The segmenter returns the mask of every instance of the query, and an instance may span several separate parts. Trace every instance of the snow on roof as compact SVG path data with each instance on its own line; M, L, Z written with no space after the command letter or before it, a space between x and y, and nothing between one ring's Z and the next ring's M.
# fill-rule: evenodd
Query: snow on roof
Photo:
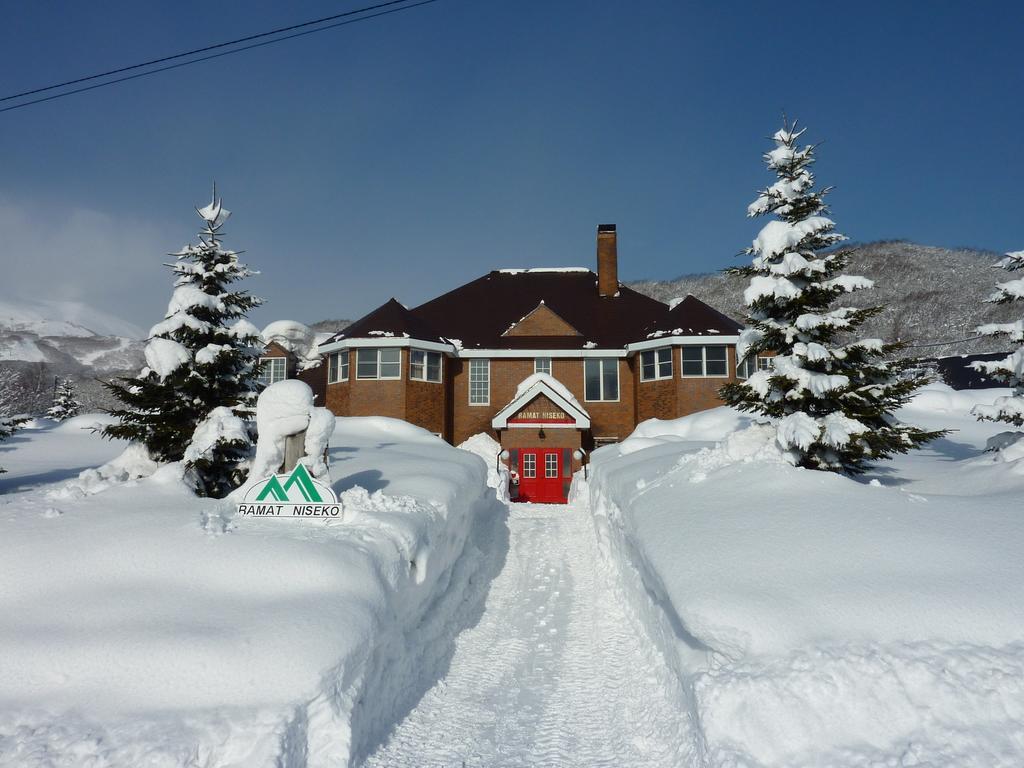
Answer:
M512 400L517 400L526 394L538 384L542 383L548 386L563 399L584 413L587 412L566 386L548 373L538 372L526 378L518 385L516 393Z
M495 270L500 273L512 275L523 274L548 273L582 273L589 272L591 269L584 267L542 267L540 268L510 268Z
M275 343L294 355L298 358L300 369L304 369L320 359L316 349L317 345L315 333L307 326L296 321L286 320L278 320L267 325L259 335L266 344Z

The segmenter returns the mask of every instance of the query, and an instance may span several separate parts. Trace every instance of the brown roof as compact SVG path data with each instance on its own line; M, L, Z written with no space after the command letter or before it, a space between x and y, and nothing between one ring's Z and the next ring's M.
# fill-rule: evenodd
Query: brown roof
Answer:
M388 336L415 338L424 341L435 341L440 343L444 341L431 327L392 297L388 302L361 318L330 338L328 342L352 338L370 338Z
M429 341L458 340L468 349L570 349L594 346L601 348L621 348L630 343L646 341L679 328L681 335L735 335L742 328L739 324L691 296L671 310L663 303L621 285L616 297L601 297L597 290L597 276L593 271L510 270L492 272L410 310L393 299L334 336L331 341L349 338L372 338L371 330ZM504 335L516 324L536 309L542 303L579 332L580 336L544 336Z

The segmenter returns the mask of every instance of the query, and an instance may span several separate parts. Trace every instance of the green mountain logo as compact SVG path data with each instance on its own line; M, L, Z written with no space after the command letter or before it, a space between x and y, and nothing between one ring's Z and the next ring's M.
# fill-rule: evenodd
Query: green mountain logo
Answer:
M323 486L312 479L306 467L302 464L298 464L290 475L274 475L267 480L256 497L256 501L265 501L269 499L278 502L285 503L301 501L308 503L323 503L324 499L317 486ZM295 490L300 499L289 498L291 489ZM286 478L282 484L281 478Z

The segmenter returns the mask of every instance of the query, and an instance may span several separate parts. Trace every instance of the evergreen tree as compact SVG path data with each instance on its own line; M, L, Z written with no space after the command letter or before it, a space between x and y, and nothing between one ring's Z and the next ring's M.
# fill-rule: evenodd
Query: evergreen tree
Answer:
M850 252L834 247L847 238L836 231L823 199L829 189L816 190L813 172L815 146L797 146L803 131L787 121L773 137L775 148L763 155L769 168L778 177L748 208L748 217L773 215L744 254L753 256L751 265L727 270L751 278L743 297L750 311L737 347L737 357L775 353L772 370L754 372L747 380L725 385L720 394L730 406L775 420L778 442L801 467L857 474L864 472L872 461L905 452L943 434L900 424L892 414L928 379L910 373L912 360L890 361L881 359L899 347L874 338L842 343L865 320L881 311L880 307L867 308L831 307L835 300L848 293L872 287L872 280L844 274Z
M0 443L13 435L22 424L28 420L26 416L10 416L0 415ZM0 473L7 472L1 466Z
M1011 323L988 324L977 327L977 332L983 335L1005 335L1018 346L1008 357L994 361L977 361L971 364L974 369L990 375L998 381L1015 390L1011 396L997 398L993 405L977 405L971 411L980 420L1001 421L1019 427L1024 425L1024 345L1024 319ZM997 284L996 290L987 300L993 303L1004 304L1024 298L1024 278ZM1009 252L995 265L1011 272L1024 268L1024 251Z
M204 222L198 245L189 245L174 255L176 262L168 265L177 277L165 319L151 329L145 353L147 365L136 377L105 383L107 388L124 406L110 411L119 421L103 429L104 436L144 443L153 459L164 462L181 461L198 428L217 408L227 408L240 418L251 415L258 389L259 332L244 316L263 301L230 286L254 273L238 261L238 253L221 247L222 228L229 215L214 191L211 204L196 211ZM226 484L207 476L207 472L230 477L231 484L245 478L245 456L233 440L204 446L201 462L189 461L198 492L206 494L212 487L219 494Z
M74 385L70 379L64 379L59 385L55 394L53 403L46 413L48 418L61 422L78 415L81 409L81 403L76 399Z

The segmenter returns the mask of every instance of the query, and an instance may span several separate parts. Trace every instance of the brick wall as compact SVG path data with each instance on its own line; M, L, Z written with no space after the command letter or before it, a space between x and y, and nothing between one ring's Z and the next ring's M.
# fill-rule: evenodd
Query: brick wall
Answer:
M728 370L729 376L722 378L685 378L680 376L681 370L681 351L677 350L675 361L677 365L675 372L677 387L677 418L704 410L720 406L724 404L718 395L718 391L724 384L736 381L736 366L735 347L730 345L727 349Z

